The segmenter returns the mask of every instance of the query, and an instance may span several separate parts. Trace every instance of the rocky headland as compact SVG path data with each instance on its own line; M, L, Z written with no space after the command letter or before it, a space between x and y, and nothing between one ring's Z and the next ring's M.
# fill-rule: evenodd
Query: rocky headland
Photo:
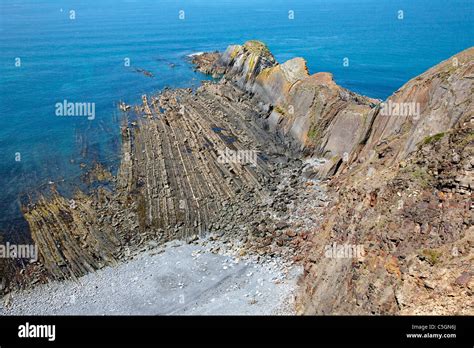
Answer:
M122 160L119 172L109 184L87 194L79 192L71 199L54 193L24 207L24 214L40 253L40 261L14 273L6 290L52 279L78 278L91 271L134 257L147 250L177 239L196 244L209 238L221 243L212 251L218 253L225 249L235 255L265 263L276 260L287 267L295 263L304 267L295 306L300 314L472 314L474 228L472 210L473 164L473 108L474 48L467 49L408 82L385 101L365 97L338 86L330 73L309 74L304 58L295 58L280 64L262 42L250 41L242 45L231 45L226 51L193 55L192 61L197 70L215 77L217 82L205 82L197 89L166 90L158 95L144 96L139 106L119 105L125 115L122 127ZM327 247L333 245L361 246L365 253L359 257L328 256ZM223 151L255 153L254 161L222 160Z

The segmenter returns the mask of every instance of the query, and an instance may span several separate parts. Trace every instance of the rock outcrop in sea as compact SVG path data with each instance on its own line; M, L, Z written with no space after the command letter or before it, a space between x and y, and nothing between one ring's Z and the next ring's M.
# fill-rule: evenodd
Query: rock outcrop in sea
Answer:
M232 45L225 51L200 54L192 57L196 69L221 79L217 82L205 82L196 90L187 89L167 90L158 95L144 96L141 105L124 108L122 163L112 189L100 187L90 194L79 193L71 200L56 194L24 207L24 213L41 254L41 262L30 267L26 273L58 278L75 277L127 257L151 245L175 239L194 240L210 233L229 245L238 245L236 252L257 254L264 261L277 255L304 265L305 270L297 303L299 312L309 314L364 314L395 313L471 314L473 225L471 196L473 183L473 107L474 47L462 52L408 82L385 101L362 96L337 85L330 73L310 74L302 57L279 64L265 45L257 40L242 45ZM346 245L364 253L356 256L328 252ZM253 160L236 156L243 153L255 156Z

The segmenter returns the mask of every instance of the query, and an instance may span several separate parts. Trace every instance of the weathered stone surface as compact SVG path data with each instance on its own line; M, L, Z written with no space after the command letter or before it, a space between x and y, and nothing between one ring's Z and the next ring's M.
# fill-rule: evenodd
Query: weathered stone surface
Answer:
M474 313L466 291L452 287L461 274L468 274L463 269L472 254L472 174L473 140L472 136L474 47L443 62L410 81L385 102L400 106L411 103L419 113L400 115L383 113L381 102L356 95L336 85L330 74L322 73L306 76L302 67L299 74L285 75L283 65L277 64L261 71L252 85L242 85L269 105L272 111L266 122L270 131L283 134L308 154L325 158L305 166L306 176L334 177L330 183L334 199L330 209L325 212L322 227L308 242L309 250L304 262L306 274L300 299L300 312L326 314L333 313L414 313L447 314ZM325 247L335 242L363 245L368 253L364 260L324 257ZM413 262L419 258L423 259L416 269ZM436 291L436 298L431 297L429 291Z
M259 49L248 50L249 42L242 46L230 46L215 63L215 71L225 71L224 78L236 84L257 97L263 105L269 105L272 110L266 122L266 126L273 132L278 133L297 149L303 150L309 155L324 157L331 160L338 156L342 157L345 152L351 152L366 133L370 125L370 119L368 115L379 101L355 94L337 85L329 73L317 73L313 75L309 75L305 60L301 58L295 58L279 65L263 44L252 41L250 45ZM326 176L328 172L324 172L320 176ZM260 54L260 58L255 57Z
M470 48L437 65L421 75L411 80L387 99L386 103L397 103L401 105L411 103L419 104L420 110L420 115L396 116L384 116L378 108L372 112L373 123L364 138L366 139L363 148L358 156L360 161L371 161L374 156L389 155L391 163L401 161L411 152L416 149L417 144L427 138L456 127L466 122L470 122L474 116L473 93L474 65L474 48Z
M452 67L450 59L410 82L393 96L400 102L419 101L423 94L426 98L419 120L398 116L384 116L373 110L374 121L369 130L366 142L362 142L359 149L355 149L330 182L334 199L322 223L323 229L313 236L311 250L306 258L306 273L300 305L301 313L346 313L461 314L474 314L467 287L454 287L456 280L472 262L473 221L470 180L473 176L471 160L474 154L472 99L472 78L468 76L472 70L474 50L470 49L457 55L459 65ZM334 243L363 245L367 255L363 260L335 260L324 256L324 246ZM461 101L458 105L452 104L452 100Z
M409 82L383 103L403 105L412 104L420 110L418 115L385 116L381 111L380 101L355 94L337 85L329 73L317 73L309 76L305 62L302 58L295 58L279 65L263 44L253 41L249 44L230 46L214 64L216 70L225 71L225 78L257 96L263 105L269 105L272 111L266 122L266 126L272 131L287 136L285 140L304 150L307 155L323 157L328 160L327 165L321 166L319 176L324 178L332 175L346 166L340 166L339 160L345 157L352 159L347 164L356 160L368 162L382 150L397 148L393 152L392 161L400 161L412 151L421 140L451 128L467 115L473 115L472 96L472 82L474 71L472 60L474 48L470 48L449 59ZM252 51L246 45L258 47ZM392 146L387 144L393 142Z
M122 161L116 181L116 191L112 193L102 189L90 195L78 194L74 198L74 203L56 194L50 199L44 198L25 208L25 217L29 223L34 241L39 245L42 263L50 274L58 278L80 275L121 258L127 258L149 240L161 243L174 239L192 240L213 230L237 239L253 233L252 224L266 213L254 208L272 196L283 195L277 187L286 171L297 170L302 162L292 160L292 153L259 124L265 117L265 112L259 110L255 100L232 84L224 83L219 84L205 83L195 91L189 89L167 90L156 96L143 96L141 104L127 110L127 119L122 126ZM242 161L222 158L221 153L226 150L236 153L245 151L253 157ZM273 209L276 216L287 209L285 202L281 201ZM265 221L269 223L273 220L267 217ZM267 240L261 243L269 245Z

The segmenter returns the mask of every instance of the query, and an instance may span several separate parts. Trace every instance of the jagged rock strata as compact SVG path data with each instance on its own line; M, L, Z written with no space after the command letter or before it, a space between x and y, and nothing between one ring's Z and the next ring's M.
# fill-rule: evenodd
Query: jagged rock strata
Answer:
M269 229L280 214L286 214L287 206L298 198L279 197L284 175L299 176L302 162L293 158L292 152L278 142L275 136L265 131L260 122L269 113L259 108L248 94L231 84L205 83L195 91L189 89L167 90L156 96L143 96L143 103L127 110L127 120L122 127L122 160L114 193L102 188L90 195L78 194L70 201L56 194L50 199L44 198L25 208L25 217L30 225L33 238L40 247L41 258L46 271L57 278L80 275L129 255L133 249L143 248L149 240L161 243L174 239L192 240L207 233L218 232L231 237L249 239L249 247L256 245L269 249L271 243L263 241L272 233ZM254 159L224 161L221 157L224 150L234 154L247 153Z

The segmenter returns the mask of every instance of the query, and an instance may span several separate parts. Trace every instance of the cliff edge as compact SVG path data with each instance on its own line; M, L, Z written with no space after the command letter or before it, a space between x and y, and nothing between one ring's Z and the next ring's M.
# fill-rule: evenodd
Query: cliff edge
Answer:
M414 314L474 314L471 298L473 287L472 253L474 232L472 211L473 165L473 105L474 47L463 51L408 82L384 102L355 94L337 85L331 74L322 72L310 75L302 58L292 59L282 64L277 63L267 49L262 49L265 59L259 60L244 46L231 46L213 62L211 70L223 74L223 79L235 83L259 100L269 112L265 122L267 129L281 135L287 142L300 149L306 158L319 158L308 172L313 177L329 179L327 186L332 200L319 226L308 226L311 236L301 250L305 250L305 275L302 280L299 307L301 314L372 314L391 313ZM344 250L361 251L357 258L344 254Z

